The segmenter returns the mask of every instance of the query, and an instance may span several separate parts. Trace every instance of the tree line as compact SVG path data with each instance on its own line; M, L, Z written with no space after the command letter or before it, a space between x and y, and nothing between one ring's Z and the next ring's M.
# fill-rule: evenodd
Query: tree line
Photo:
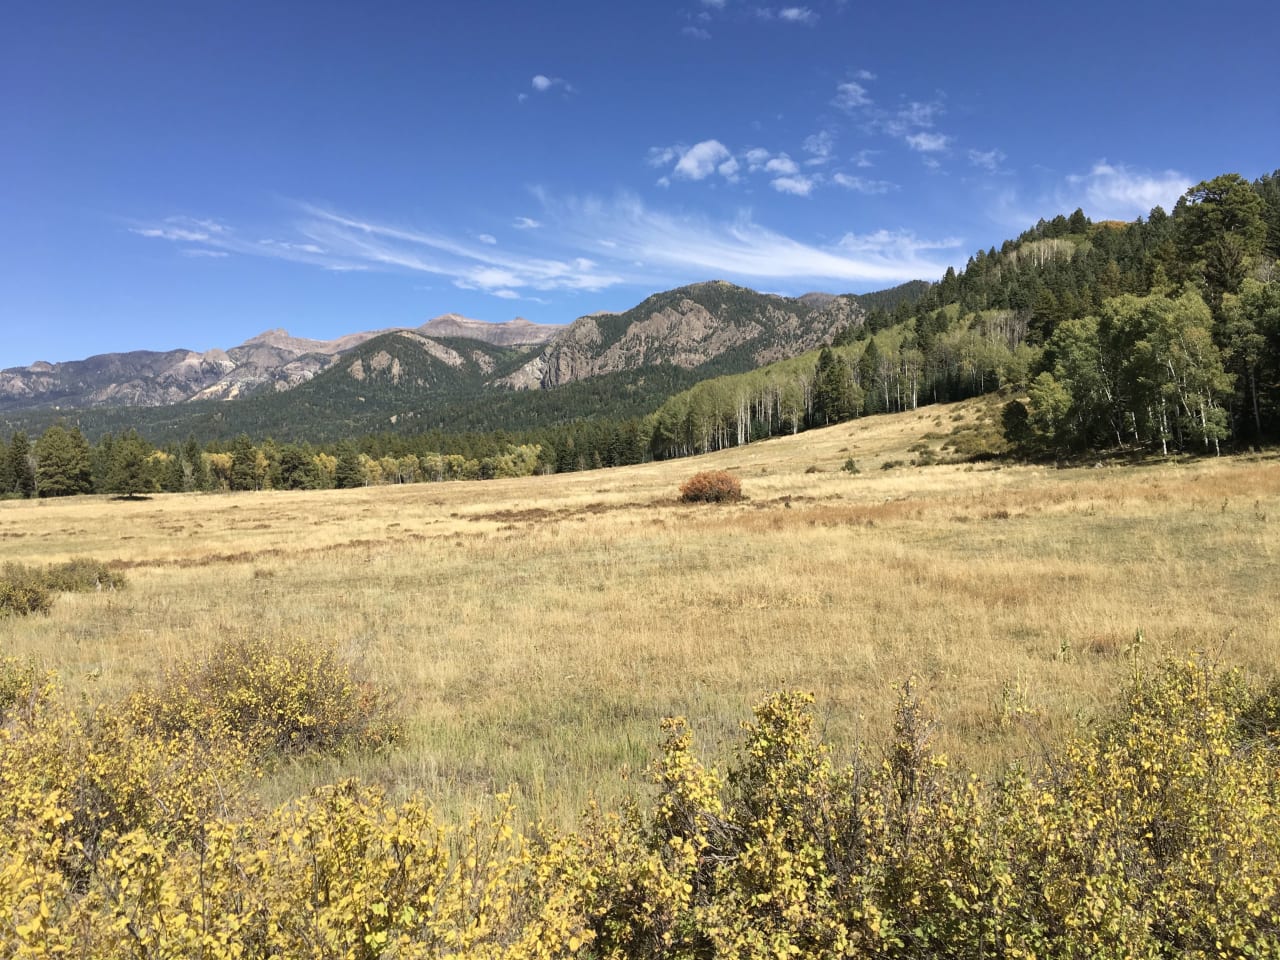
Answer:
M280 489L328 489L390 484L503 478L641 463L648 454L648 437L639 420L620 422L583 422L523 435L505 433L452 435L436 432L411 437L384 433L327 445L252 440L244 433L230 443L200 444L191 436L182 444L153 445L135 431L105 435L92 444L77 426L63 422L51 425L35 440L19 430L0 446L0 497L53 497L96 493L134 498L160 492L205 492Z

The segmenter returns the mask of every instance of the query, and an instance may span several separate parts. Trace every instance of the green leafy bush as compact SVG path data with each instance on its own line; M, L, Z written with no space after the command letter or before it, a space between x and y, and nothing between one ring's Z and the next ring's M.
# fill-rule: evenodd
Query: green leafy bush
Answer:
M742 499L741 483L737 478L726 470L700 472L689 478L680 488L680 499L684 502L735 502Z

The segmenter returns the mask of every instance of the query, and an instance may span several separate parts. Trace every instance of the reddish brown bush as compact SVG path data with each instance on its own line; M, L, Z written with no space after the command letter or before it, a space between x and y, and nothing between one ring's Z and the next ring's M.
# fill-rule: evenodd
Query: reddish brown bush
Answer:
M680 488L680 499L685 502L734 502L742 499L741 482L726 470L701 472L689 478Z

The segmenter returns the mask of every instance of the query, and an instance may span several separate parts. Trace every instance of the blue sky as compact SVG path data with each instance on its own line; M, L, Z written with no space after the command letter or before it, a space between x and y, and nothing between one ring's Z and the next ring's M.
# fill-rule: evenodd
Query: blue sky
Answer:
M1081 1L1074 4L696 0L682 2L166 3L9 3L0 19L0 368L116 350L229 347L269 327L323 339L362 329L415 325L446 311L488 320L567 322L586 312L626 309L654 291L714 277L784 294L873 291L912 278L928 279L1057 212L1127 220L1174 201L1189 184L1228 171L1254 178L1280 166L1280 4Z

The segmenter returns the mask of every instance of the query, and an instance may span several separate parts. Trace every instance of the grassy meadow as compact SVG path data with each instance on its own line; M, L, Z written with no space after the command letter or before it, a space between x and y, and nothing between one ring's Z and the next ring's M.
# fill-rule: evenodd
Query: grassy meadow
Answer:
M706 753L733 736L755 702L778 688L814 691L828 740L845 750L886 730L896 683L914 674L939 721L941 747L982 771L1014 757L1033 757L1070 727L1108 707L1125 676L1168 655L1194 651L1254 670L1273 670L1280 655L1280 463L1271 456L1067 468L979 463L912 466L923 444L936 451L955 430L980 429L993 408L974 402L860 421L691 459L602 471L503 481L391 486L344 491L159 496L139 503L94 497L0 503L0 562L47 563L81 555L112 562L129 577L124 591L61 595L48 616L0 618L0 655L30 656L62 672L72 697L110 699L228 637L315 637L336 643L366 676L395 691L406 734L391 756L312 761L281 770L261 786L266 800L278 800L351 772L401 791L421 790L451 816L511 786L522 814L569 824L594 793L608 804L642 784L663 715L687 715ZM747 499L731 506L677 503L678 484L698 470L724 468L740 476ZM860 473L840 469L852 457Z

